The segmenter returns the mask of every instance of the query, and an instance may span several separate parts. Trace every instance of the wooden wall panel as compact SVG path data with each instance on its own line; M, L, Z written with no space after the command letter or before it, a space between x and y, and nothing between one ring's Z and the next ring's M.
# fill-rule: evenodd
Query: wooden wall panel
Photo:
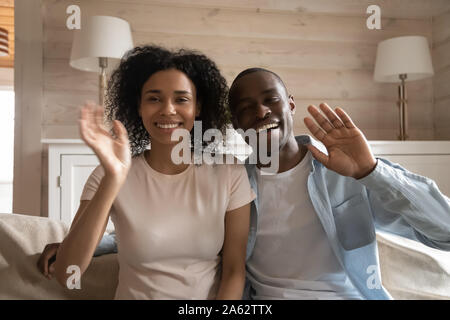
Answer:
M433 33L433 63L435 70L435 74L433 78L434 115L435 139L440 140L450 140L450 10L433 17L432 31Z
M370 139L397 139L398 118L396 104L398 87L394 84L380 84L372 81L377 42L391 37L414 34L426 36L432 44L433 38L431 15L446 7L448 2L437 0L432 7L424 0L399 0L395 6L389 1L363 1L343 0L338 2L329 0L316 1L302 0L261 1L215 0L170 0L166 1L140 0L104 0L88 1L78 1L84 16L97 14L117 16L129 21L132 28L135 45L153 43L172 48L188 47L199 50L211 57L218 65L229 83L244 68L256 66L266 67L280 74L302 108L296 117L295 129L297 133L306 132L302 119L308 104L326 101L333 105L338 105L348 110ZM72 69L68 64L73 33L65 28L65 8L74 1L63 0L59 1L44 0L44 95L43 136L49 138L75 133L78 113L77 106L86 99L97 100L97 75ZM433 79L408 83L410 118L410 135L417 139L429 139L433 137ZM382 30L367 30L365 9L370 4L379 4L382 8Z
M379 5L382 10L383 17L398 18L420 18L424 19L450 8L450 2L447 0L359 0L259 0L247 0L245 1L239 0L136 0L106 0L106 2L115 2L133 4L161 4L182 7L230 8L245 11L270 12L278 12L282 11L349 16L365 16L368 5Z

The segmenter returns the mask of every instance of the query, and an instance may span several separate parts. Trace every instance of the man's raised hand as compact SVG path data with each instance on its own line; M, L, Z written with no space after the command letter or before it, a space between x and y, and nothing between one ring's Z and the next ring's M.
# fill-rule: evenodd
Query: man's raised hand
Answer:
M307 127L316 138L324 144L328 151L328 155L324 154L310 144L307 146L313 156L327 168L345 176L349 176L358 179L367 176L376 166L377 162L370 149L370 147L362 132L356 127L350 117L340 108L336 108L334 112L327 104L321 103L320 108L326 117L322 115L316 107L312 105L308 107L308 111L314 119L313 121L310 117L305 117L304 122Z

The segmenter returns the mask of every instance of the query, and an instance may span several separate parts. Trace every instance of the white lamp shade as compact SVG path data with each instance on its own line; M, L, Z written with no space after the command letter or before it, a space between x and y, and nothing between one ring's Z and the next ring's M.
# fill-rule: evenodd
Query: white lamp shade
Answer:
M107 58L115 60L119 60L129 50L133 48L133 44L130 26L128 22L122 19L116 17L102 16L92 16L82 21L80 30L75 30L71 53L70 64L73 67L85 71L100 72L99 61L99 57Z
M433 76L434 73L428 43L426 38L421 36L403 36L389 39L382 41L378 44L374 76L374 80L378 82L400 82L399 74L407 74L407 81L417 80Z

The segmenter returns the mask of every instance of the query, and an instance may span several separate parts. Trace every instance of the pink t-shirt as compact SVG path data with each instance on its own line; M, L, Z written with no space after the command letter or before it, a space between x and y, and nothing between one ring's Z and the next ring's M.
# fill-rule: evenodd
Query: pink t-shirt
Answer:
M250 187L244 165L191 165L182 173L174 175L166 175L152 169L141 154L133 159L129 173L114 202L110 214L115 227L118 248L119 280L115 299L214 299L217 293L220 277L221 258L219 254L223 246L225 212L244 206L257 197ZM104 174L103 168L99 165L93 172L86 183L80 200L88 200L92 199Z

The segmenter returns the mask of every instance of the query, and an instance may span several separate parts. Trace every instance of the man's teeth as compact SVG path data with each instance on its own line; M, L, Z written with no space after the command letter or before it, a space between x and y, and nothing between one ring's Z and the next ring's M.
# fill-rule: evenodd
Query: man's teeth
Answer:
M262 130L267 130L278 127L278 124L273 123L271 124L267 124L259 128L258 128L257 132L264 131Z
M157 123L157 127L165 129L175 128L179 126L179 124L161 124Z

